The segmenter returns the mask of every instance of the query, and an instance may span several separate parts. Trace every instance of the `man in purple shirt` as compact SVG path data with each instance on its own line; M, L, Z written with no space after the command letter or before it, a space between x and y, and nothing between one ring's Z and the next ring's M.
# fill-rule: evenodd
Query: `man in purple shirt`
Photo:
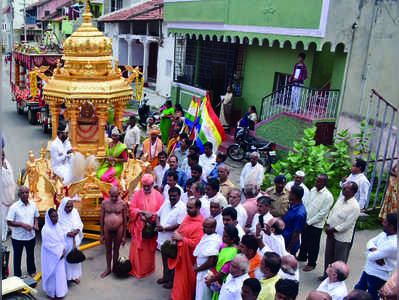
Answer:
M295 64L293 74L290 76L289 81L293 86L292 87L291 100L291 104L293 111L293 112L297 112L299 110L301 93L302 87L304 84L304 82L307 78L307 69L305 64L304 63L305 57L306 59L306 54L304 53L299 53L298 58L298 63Z

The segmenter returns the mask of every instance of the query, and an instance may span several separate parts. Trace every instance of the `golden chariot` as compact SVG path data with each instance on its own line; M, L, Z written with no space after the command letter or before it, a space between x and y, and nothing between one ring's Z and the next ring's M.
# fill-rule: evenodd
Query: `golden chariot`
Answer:
M138 83L140 71L129 66L125 66L133 74L128 78L123 78L117 62L112 56L112 39L108 38L90 23L91 16L87 0L85 13L81 16L86 20L78 30L65 40L63 45L64 49L63 64L59 61L52 77L48 78L47 84L43 87L43 96L49 107L52 117L52 140L56 139L62 102L67 108L64 115L69 127L69 138L75 152L79 152L86 157L94 155L100 164L106 153L105 145L108 141L105 132L110 108L114 109L114 125L122 131L122 119L126 105L132 99L133 93L130 83L135 79ZM51 170L50 141L46 148L43 144L39 158L35 158L33 153L29 151L29 159L26 165L26 171L24 176L20 178L20 184L24 184L30 188L30 197L37 203L41 216L51 207L62 200L68 190L68 197L77 197L81 200L75 202L75 206L79 211L86 230L99 232L100 209L103 192L108 193L112 185L101 181L97 178L94 166L90 165L86 168L84 178L71 184L65 189L60 178ZM150 171L148 163L129 157L119 181L121 192L128 200L139 184L142 173ZM89 234L85 233L85 237L99 239L98 234Z

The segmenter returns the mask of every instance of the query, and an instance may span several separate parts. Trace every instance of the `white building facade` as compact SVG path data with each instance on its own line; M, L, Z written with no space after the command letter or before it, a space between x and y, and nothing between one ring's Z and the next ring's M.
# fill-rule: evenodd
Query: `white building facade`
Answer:
M113 39L113 55L118 61L119 66L128 65L139 68L143 71L144 75L145 86L152 88L159 95L165 97L169 95L170 91L173 74L174 46L174 37L167 34L167 28L165 23L163 23L163 1L155 0L136 3L129 7L105 15L98 21L104 23L104 33Z

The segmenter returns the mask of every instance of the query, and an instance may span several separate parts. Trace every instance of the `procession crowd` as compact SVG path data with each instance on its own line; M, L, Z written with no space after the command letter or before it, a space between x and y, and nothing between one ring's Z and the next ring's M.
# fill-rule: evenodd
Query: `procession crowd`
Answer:
M227 158L225 153L215 151L213 144L208 142L203 145L203 154L183 129L183 110L168 103L162 113L160 128L151 120L139 155L140 135L134 117L129 120L124 139L116 127L110 130L111 141L107 146L107 156L97 172L98 178L113 185L101 204L101 227L100 240L106 247L106 269L101 278L108 276L119 262L119 248L127 242L126 231L127 226L131 235L129 259L132 266L130 274L136 278L146 277L155 271L155 258L157 250L161 252L163 275L155 282L163 288L171 290L170 300L234 299L253 300L277 299L293 300L297 298L301 283L298 261L307 262L302 271L309 272L315 269L318 260L321 235L325 229L326 240L324 273L319 277L320 286L308 295L306 299L396 299L397 215L389 211L383 215L383 231L364 245L367 256L363 273L354 287L347 287L345 281L350 273L347 263L355 234L356 222L366 202L369 184L364 172L366 163L360 159L355 160L348 177L341 181L342 194L335 200L327 188L328 176L320 173L311 189L304 185L305 173L299 169L290 183L282 173L274 176L274 185L261 192L260 186L264 180L264 168L259 162L259 154L254 152L241 172L239 187L229 179L230 171L225 162ZM68 280L79 284L82 272L81 263L68 263L65 258L82 240L83 225L73 199L65 196L57 210L52 208L47 211L42 231L41 264L44 290L50 298L62 298L68 293ZM27 270L30 275L37 273L34 259L35 233L38 229L38 210L34 201L29 201L29 188L22 186L18 191L19 200L10 206L7 217L8 226L12 229L11 237L14 253L14 275L21 276L21 257L24 246L27 253ZM148 161L152 167L152 174L142 174L141 186L128 201L122 200L118 180L129 155ZM52 169L62 178L68 177L73 151L64 128L59 128L58 136L51 147ZM6 170L11 168L3 155L2 166Z

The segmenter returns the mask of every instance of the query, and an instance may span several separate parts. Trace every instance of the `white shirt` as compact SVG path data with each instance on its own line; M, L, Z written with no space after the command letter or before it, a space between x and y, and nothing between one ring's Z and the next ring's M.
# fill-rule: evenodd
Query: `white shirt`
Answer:
M348 200L349 201L344 201L344 197L339 197L335 204L331 210L327 219L327 224L334 228L339 232L334 232L334 237L337 241L342 242L350 243L352 239L353 233L357 218L360 214L360 209L359 205L357 201L354 197Z
M309 192L310 194L309 190L304 183L302 183L299 185L303 188L304 192L302 199L303 202L307 201L309 198ZM285 187L288 191L290 191L292 186L294 185L294 181L291 181L287 183Z
M240 178L240 185L241 189L244 188L245 183L255 183L259 185L259 187L262 183L264 179L264 169L262 165L258 163L253 167L251 163L249 161L244 167L241 173Z
M247 221L248 215L246 210L242 205L240 202L235 208L237 212L237 220L239 225L243 228L245 227Z
M164 187L162 195L163 195L164 199L164 201L170 200L169 199L169 195L168 193L170 188L169 184L166 184ZM181 195L185 194L184 193L183 189L177 184L174 186L180 189Z
M124 137L124 142L129 149L133 149L134 146L140 144L140 130L136 124L133 128L129 125L126 130L125 139Z
M186 216L186 207L180 199L172 208L170 201L165 201L157 213L160 219L160 225L163 227L167 227L179 224L181 224L183 220ZM173 231L167 231L165 232L159 232L157 241L158 243L158 247L159 249L166 240L170 240L173 233Z
M244 280L246 280L250 276L246 273L238 277L233 277L230 273L227 277L225 282L222 286L219 297L219 300L241 300L241 290Z
M348 294L346 286L344 282L343 281L339 282L330 283L329 278L326 278L320 285L317 289L317 291L322 291L328 293L332 298L332 300L343 300Z
M382 232L367 243L367 254L366 265L364 271L369 275L377 277L386 281L389 279L391 272L395 269L396 265L397 243L397 238L396 234L388 235L384 232ZM382 267L375 262L380 259L384 259L385 263ZM376 248L376 251L368 251L368 250L372 248Z
M159 164L154 168L154 169L155 185L160 186L162 186L162 182L165 172L169 169L169 165L167 163L164 168Z
M253 218L251 227L250 232L251 234L255 234L256 232L256 226L258 222L259 224L259 218L260 214L258 213L256 213ZM263 217L264 223L265 225L273 216L269 213L271 212L267 212Z
M182 194L180 199L184 204L188 204L187 203L189 199L188 193L187 192L183 194Z
M307 215L307 224L321 229L323 228L330 209L332 205L334 200L332 195L326 187L325 187L319 191L314 187L310 192L310 196L304 203L306 209Z
M216 232L221 238L223 235L224 229L223 218L221 213L215 217L214 218L216 221Z
M181 168L183 165L184 161L187 157L189 151L188 150L187 148L185 152L182 152L182 151L181 147L180 147L175 150L174 149L174 154L178 159L178 168Z
M238 230L238 234L240 239L240 241L245 234L245 232L239 223L238 225L237 223L236 228Z
M68 154L67 155L67 151L72 149L72 145L68 139L63 142L57 137L53 141L50 146L51 158L51 165L53 170L55 174L64 179L64 184L67 184L72 176L71 171L71 161L72 153Z
M263 234L263 241L264 245L265 245L263 249L260 249L260 254L261 252L262 256L267 252L271 251L276 253L281 256L279 257L285 256L289 254L286 250L284 237L280 234L281 235L276 235L272 233L269 235Z
M202 154L199 158L199 164L203 169L203 173L205 177L206 178L216 165L216 156L217 155L213 154L209 157L206 156L206 154Z
M204 219L210 217L210 203L206 196L204 196L199 200L201 201L201 205L200 212L202 215Z
M30 225L30 226L34 226L34 218L39 218L39 213L36 205L34 201L28 201L28 204L26 205L20 200L19 200L11 206L8 213L7 220L10 221L19 222ZM12 232L12 238L16 240L21 240L26 241L35 238L35 230L28 231L21 227L13 227Z
M362 173L354 175L352 174L349 175L344 183L340 182L341 187L342 187L348 182L353 182L357 183L358 187L358 191L355 195L355 199L359 202L360 209L364 208L368 197L368 193L370 185L370 183L366 176ZM342 191L341 194L342 196Z

